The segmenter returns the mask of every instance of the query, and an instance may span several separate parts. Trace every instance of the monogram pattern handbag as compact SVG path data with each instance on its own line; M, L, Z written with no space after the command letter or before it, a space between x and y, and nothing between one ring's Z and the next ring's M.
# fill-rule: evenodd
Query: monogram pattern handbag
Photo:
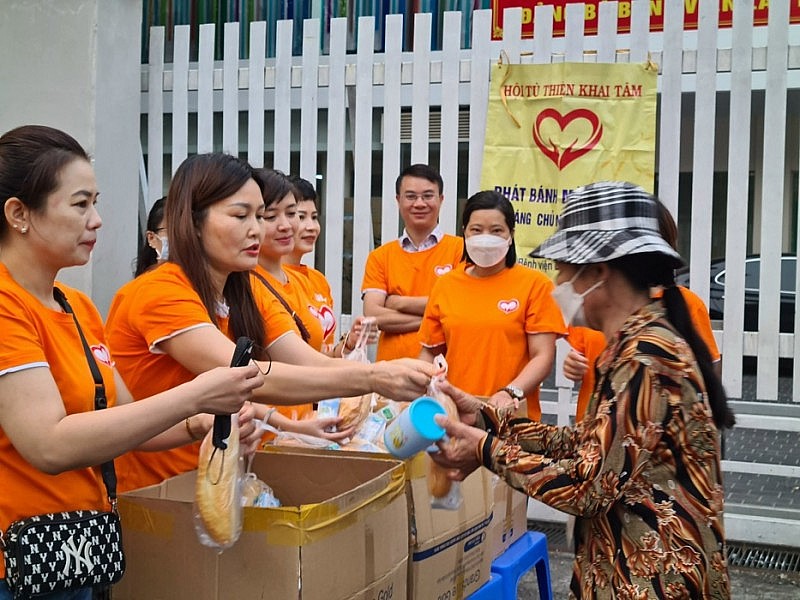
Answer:
M121 578L125 567L119 517L113 512L86 510L40 515L17 521L10 526L5 536L5 546L6 580L16 599L31 598L55 592L91 586L103 586L115 583Z
M12 523L4 535L0 531L0 542L5 560L6 580L15 600L35 598L56 592L91 586L108 586L120 580L125 570L120 521L116 509L116 476L113 461L101 464L101 473L113 511L82 510L47 514L30 517ZM95 384L95 410L101 410L107 406L104 384L98 367L75 315L61 290L54 288L54 297L66 312L72 315L78 330Z

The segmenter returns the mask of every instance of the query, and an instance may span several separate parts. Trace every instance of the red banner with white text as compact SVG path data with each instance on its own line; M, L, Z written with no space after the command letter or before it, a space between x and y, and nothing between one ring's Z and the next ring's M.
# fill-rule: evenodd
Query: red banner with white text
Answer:
M585 3L585 34L597 34L599 6L604 0L492 0L493 22L492 39L503 39L503 11L507 8L522 8L522 38L529 38L533 37L533 25L535 8L539 5L553 5L553 35L564 36L566 13L565 6L569 4ZM664 13L668 0L650 0L650 31L663 31ZM684 0L684 30L696 30L698 26L700 0ZM632 1L619 0L618 5L618 33L626 33L630 31L631 10ZM769 0L753 0L753 23L757 26L768 25ZM719 0L719 28L731 28L733 21L733 0ZM790 4L790 23L800 23L800 1L792 0Z

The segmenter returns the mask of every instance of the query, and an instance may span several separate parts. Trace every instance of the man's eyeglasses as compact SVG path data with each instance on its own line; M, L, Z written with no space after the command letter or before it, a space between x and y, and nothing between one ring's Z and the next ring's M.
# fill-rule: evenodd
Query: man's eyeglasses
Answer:
M414 203L417 199L421 199L428 204L438 198L438 194L432 192L428 192L421 194L411 192L407 192L402 196L405 201L409 203Z

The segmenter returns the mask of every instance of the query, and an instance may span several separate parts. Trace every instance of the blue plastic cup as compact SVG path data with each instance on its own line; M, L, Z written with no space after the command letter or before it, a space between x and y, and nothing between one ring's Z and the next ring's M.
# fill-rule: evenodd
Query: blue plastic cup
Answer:
M434 416L438 414L446 415L446 411L439 402L427 395L416 399L387 426L384 435L384 442L387 449L393 456L403 459L410 457L417 453L427 449L431 444L441 439L445 434L445 430L435 422Z

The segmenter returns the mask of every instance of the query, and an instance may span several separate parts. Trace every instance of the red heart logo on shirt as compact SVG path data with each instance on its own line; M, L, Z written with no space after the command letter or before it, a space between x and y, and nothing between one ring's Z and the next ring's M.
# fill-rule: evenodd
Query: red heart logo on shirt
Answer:
M590 110L582 108L571 111L564 116L551 107L540 112L535 120L532 133L534 141L542 152L546 156L561 170L573 161L587 153L596 146L603 134L603 128L598 116ZM555 121L561 132L565 132L572 122L583 120L587 121L591 128L588 135L583 127L573 127L570 131L574 136L571 142L563 149L558 141L551 138L543 139L542 131L542 124L546 121L551 119Z
M310 305L308 307L310 312L319 320L323 328L323 339L325 339L336 329L336 321L335 316L331 308L326 305L322 306L318 309Z
M452 265L448 264L446 265L441 265L434 267L434 271L437 276L441 276L451 271L452 269Z
M98 361L104 364L109 367L113 368L114 364L109 351L104 345L100 344L98 345L92 345L91 348L92 353Z
M515 298L510 300L502 300L498 302L498 308L503 312L507 314L513 312L519 308L519 302Z

